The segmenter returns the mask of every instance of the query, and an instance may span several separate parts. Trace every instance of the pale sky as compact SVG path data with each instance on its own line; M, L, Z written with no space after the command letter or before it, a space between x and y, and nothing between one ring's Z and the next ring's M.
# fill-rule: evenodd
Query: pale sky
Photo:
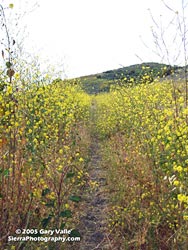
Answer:
M39 55L39 58L47 58L52 64L59 61L63 61L66 75L70 78L71 77L79 76L97 73L138 63L152 61L158 61L162 60L151 51L154 47L154 40L151 33L151 26L155 26L149 13L148 9L150 9L159 24L161 19L168 24L174 15L174 13L168 10L164 5L161 0L52 0L37 0L39 1L31 0L37 2L39 6L36 10L26 16L25 20L28 35L26 46L30 50ZM177 6L183 0L168 0L167 3L176 10ZM23 0L12 0L15 6ZM147 49L144 43L149 47Z

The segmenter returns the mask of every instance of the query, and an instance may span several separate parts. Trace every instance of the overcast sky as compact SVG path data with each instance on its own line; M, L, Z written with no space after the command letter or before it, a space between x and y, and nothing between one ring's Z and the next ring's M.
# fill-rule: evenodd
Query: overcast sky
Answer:
M151 25L156 29L148 10L150 8L154 18L160 23L160 19L167 20L168 24L175 14L165 7L161 0L80 0L37 0L39 1L31 0L38 3L39 7L34 11L26 16L25 21L27 25L28 38L26 46L41 57L49 59L51 63L63 61L67 76L72 77L91 74L142 62L155 61L162 60L151 51L154 49L154 41L151 31ZM176 10L177 6L182 0L165 1ZM15 6L19 1L24 2L23 0L12 0Z

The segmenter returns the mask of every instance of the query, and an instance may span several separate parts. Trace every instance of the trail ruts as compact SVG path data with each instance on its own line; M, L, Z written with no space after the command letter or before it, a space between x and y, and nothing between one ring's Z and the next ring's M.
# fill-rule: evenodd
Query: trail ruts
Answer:
M80 223L79 230L81 234L82 238L80 243L75 243L72 249L77 250L95 250L93 249L102 250L108 250L112 249L112 247L109 238L109 234L107 224L107 207L108 203L107 192L107 185L105 175L106 177L105 169L101 165L100 146L100 142L97 135L91 131L95 131L95 111L96 107L93 103L92 108L91 129L90 128L91 134L90 157L90 161L88 165L88 173L91 181L98 183L95 188L87 187L82 194L82 213L80 217Z

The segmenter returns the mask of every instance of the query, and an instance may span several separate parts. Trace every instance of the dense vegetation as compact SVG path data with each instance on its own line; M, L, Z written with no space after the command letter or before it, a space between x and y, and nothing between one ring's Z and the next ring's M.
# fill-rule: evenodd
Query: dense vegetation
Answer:
M27 243L26 249L46 249L48 245L44 242L39 242L37 248L33 242L13 242L7 243L7 239L8 235L15 235L16 229L27 229L54 228L63 229L64 227L75 229L74 233L80 234L75 230L76 211L75 204L81 200L78 191L88 180L84 167L87 156L87 149L86 144L82 145L82 134L86 123L89 118L90 97L85 94L79 87L75 87L73 82L55 82L49 85L40 83L28 86L26 82L19 87L15 87L19 79L12 79L12 84L8 83L0 93L0 204L0 216L1 220L0 231L0 236L1 240L0 247L2 250L7 244L8 249L23 249ZM48 246L52 245L50 249L54 249L54 245L50 242ZM58 243L56 243L56 249L58 249Z
M142 83L146 83L152 82L157 79L160 80L167 77L174 77L175 74L177 79L182 77L183 67L173 66L158 63L154 63L148 62L150 63L145 63L128 66L113 70L111 70L93 75L86 76L79 78L82 87L86 92L90 94L94 94L102 92L109 92L112 86L122 85L126 85L130 83L138 84Z
M110 203L108 209L110 239L117 249L186 249L187 245L188 215L188 188L187 184L188 174L188 115L187 96L185 83L178 83L172 80L150 82L150 78L145 75L146 82L141 81L139 85L133 80L128 84L124 84L124 77L121 84L113 85L110 92L93 95L86 94L76 81L54 81L50 84L43 79L32 84L22 81L20 74L15 74L8 83L2 78L0 83L4 83L0 93L0 209L1 223L0 228L1 248L12 249L50 249L67 247L66 243L40 242L7 242L7 235L15 235L16 229L21 228L31 229L74 228L72 236L79 235L78 227L80 215L79 205L82 201L82 190L87 186L94 186L88 175L87 170L90 155L89 148L91 134L100 140L101 148L101 165L107 169L108 192L110 196Z
M73 241L80 238L79 228L81 215L84 211L83 193L89 196L92 190L100 186L89 176L89 166L94 160L94 167L105 169L106 177L102 178L105 185L104 191L98 190L97 194L103 191L103 196L108 196L109 201L106 210L108 221L108 242L110 249L131 250L187 250L188 242L188 89L187 72L185 6L182 0L183 13L178 22L178 28L181 32L180 39L184 44L185 67L172 66L158 63L144 63L105 72L72 80L55 80L53 75L41 73L40 68L37 61L27 60L27 55L21 56L22 46L18 45L14 38L16 33L8 26L17 26L19 17L15 20L8 20L6 14L14 8L12 2L5 7L0 3L1 46L0 91L0 249L13 250L47 250L78 249L83 243L23 240L9 241L9 236L49 236L47 232L43 234L39 230L64 229L72 230L69 235ZM154 32L156 45L160 37L166 50L163 28L159 30L163 33L159 36ZM179 14L171 10L179 18ZM57 232L54 236L59 236Z
M187 181L188 175L187 171L188 157L188 130L187 121L188 109L186 101L186 95L183 85L170 82L159 82L150 84L143 84L127 87L116 88L108 94L102 94L96 97L98 105L98 111L97 130L103 140L103 161L104 167L108 168L108 174L109 192L111 196L112 205L110 214L111 218L109 223L112 233L123 249L186 249L188 244L187 240L188 220L188 190Z

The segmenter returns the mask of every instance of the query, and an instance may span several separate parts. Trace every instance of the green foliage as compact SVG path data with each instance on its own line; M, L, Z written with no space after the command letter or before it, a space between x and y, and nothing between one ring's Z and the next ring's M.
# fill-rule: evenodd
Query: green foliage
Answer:
M45 229L47 227L51 220L53 216L51 215L47 216L49 217L43 219L41 222L43 228Z
M60 217L71 218L72 216L72 212L69 210L65 210L60 213Z
M77 229L73 229L70 234L70 237L81 237L81 235Z
M68 172L66 176L67 178L71 178L75 176L75 173L73 172Z
M45 188L47 189L43 189L42 192L42 196L45 196L51 192L49 188Z
M153 63L141 63L143 64L138 64L120 68L120 69L111 70L98 74L83 77L79 78L82 87L86 92L90 94L94 94L106 92L109 92L111 87L113 87L119 85L126 85L134 82L134 84L146 83L150 83L154 81L156 79L160 79L164 78L168 76L174 77L175 74L179 75L181 71L183 68L182 67L166 65L167 64Z
M73 196L75 195L71 196L70 195L69 200L70 200L77 203L78 202L82 199L78 196Z

